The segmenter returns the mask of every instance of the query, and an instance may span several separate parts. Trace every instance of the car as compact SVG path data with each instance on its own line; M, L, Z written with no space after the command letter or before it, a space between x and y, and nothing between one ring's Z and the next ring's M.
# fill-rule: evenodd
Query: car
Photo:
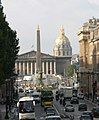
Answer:
M90 115L86 115L82 114L80 117L80 120L91 120L91 119Z
M53 108L53 105L47 104L45 105L44 106L44 111L45 111L49 108Z
M77 97L80 99L84 99L84 93L78 93Z
M58 115L53 115L51 116L47 116L46 115L45 120L61 120L61 117Z
M79 104L79 101L77 97L72 97L70 103L73 104Z
M92 111L85 111L81 114L86 115L90 115L91 119L92 120L93 120L93 115Z
M78 110L81 111L82 110L87 111L87 105L84 103L80 103L78 106Z
M65 112L74 112L74 108L72 104L69 104L65 105Z
M46 110L46 114L47 116L54 115L55 115L56 112L54 108L53 107L51 108L47 108Z
M93 107L92 111L93 115L95 118L99 118L99 107Z
M35 103L39 103L40 101L40 93L35 91L30 95L34 98Z

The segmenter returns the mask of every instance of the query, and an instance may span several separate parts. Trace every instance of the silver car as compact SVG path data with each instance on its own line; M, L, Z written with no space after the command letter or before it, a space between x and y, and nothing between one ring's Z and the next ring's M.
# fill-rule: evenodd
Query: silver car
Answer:
M74 112L74 108L72 104L67 104L65 107L65 112Z

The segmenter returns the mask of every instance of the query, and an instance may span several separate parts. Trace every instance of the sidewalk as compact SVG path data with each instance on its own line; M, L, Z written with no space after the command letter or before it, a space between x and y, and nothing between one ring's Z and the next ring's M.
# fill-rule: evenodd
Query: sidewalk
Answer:
M91 98L88 99L86 96L85 99L97 107L98 106L97 102L96 98L93 102Z
M13 114L10 112L8 113L9 119L5 119L6 111L6 106L5 105L1 105L0 103L0 120L12 120L12 118Z

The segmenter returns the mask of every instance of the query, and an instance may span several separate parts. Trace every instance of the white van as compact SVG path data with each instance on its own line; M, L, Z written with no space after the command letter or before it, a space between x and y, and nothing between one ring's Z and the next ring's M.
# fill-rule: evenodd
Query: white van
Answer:
M19 120L28 119L35 120L35 109L34 111L35 102L33 98L34 97L25 96L27 97L24 97L20 98L17 104L17 106L19 109Z

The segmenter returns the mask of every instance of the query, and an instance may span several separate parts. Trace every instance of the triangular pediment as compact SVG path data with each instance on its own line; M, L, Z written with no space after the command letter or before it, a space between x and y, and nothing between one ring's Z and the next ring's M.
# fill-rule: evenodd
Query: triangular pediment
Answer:
M27 52L23 54L21 54L17 57L20 58L36 58L36 51L32 50L34 51ZM54 56L48 54L42 53L41 54L41 58L53 58Z

